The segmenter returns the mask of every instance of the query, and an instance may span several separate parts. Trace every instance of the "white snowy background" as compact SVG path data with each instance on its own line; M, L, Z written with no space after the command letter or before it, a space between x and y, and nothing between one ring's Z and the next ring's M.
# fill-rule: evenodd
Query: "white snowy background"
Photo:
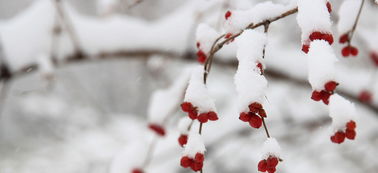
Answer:
M147 129L150 99L155 91L168 88L181 78L187 78L184 71L198 62L189 53L195 54L195 28L204 21L223 34L221 27L224 20L224 13L229 9L247 9L264 0L143 0L135 5L135 0L123 0L121 4L111 5L118 0L62 0L64 9L72 24L83 52L89 57L81 61L64 61L76 50L65 29L57 40L52 38L52 30L56 16L53 0L0 0L0 34L1 58L16 75L5 83L1 82L2 91L0 125L0 173L126 173L143 162L149 143L156 137ZM342 47L338 42L337 24L339 17L337 12L343 0L330 0L334 7L331 17L335 42L332 46L339 60L335 71L337 80L340 84L336 92L357 98L360 91L368 88L375 94L372 105L366 106L355 99L347 98L356 104L357 139L338 145L329 140L332 130L328 107L310 99L312 90L307 79L307 57L301 50L301 31L297 24L296 14L270 24L265 60L268 82L267 105L269 132L280 142L282 162L278 165L277 173L362 173L378 173L378 86L375 73L377 69L369 58L370 51L378 51L378 6L367 0L353 40L360 53L357 57L344 59L339 55ZM263 129L254 129L239 120L238 101L233 78L236 71L236 43L230 43L218 53L207 82L210 96L215 100L219 121L205 123L202 136L207 149L203 172L220 173L232 172L237 173L256 172L266 138ZM177 123L186 114L177 108L166 124L167 136L159 141L149 166L144 171L148 173L183 173L189 171L180 167L182 149L176 141L180 134ZM59 67L52 67L49 58L52 53L57 59ZM291 4L291 0L275 0L274 3ZM36 63L41 68L22 69ZM170 97L182 97L181 93L173 92ZM46 74L53 75L53 79L46 81ZM166 98L168 104L178 98ZM164 106L164 98L160 104Z

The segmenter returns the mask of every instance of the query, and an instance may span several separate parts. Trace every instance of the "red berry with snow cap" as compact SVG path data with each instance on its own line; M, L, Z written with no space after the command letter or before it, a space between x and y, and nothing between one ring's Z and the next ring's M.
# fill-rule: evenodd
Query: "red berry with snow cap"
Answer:
M267 160L267 167L269 168L273 168L274 167L275 168L278 164L279 160L275 157L270 156Z
M200 153L196 153L195 157L194 161L195 159L195 162L203 162L204 160L204 154Z
M324 87L326 91L333 92L336 88L338 85L338 83L334 81L330 81L326 83Z
M219 119L218 116L215 112L211 111L207 113L208 115L208 119L212 121L215 121Z
M356 128L356 124L355 121L351 120L346 124L347 129L354 130Z
M181 104L181 109L185 112L189 112L193 110L193 105L189 102L185 102Z
M199 114L197 118L199 122L204 123L206 123L208 120L208 114L206 113L202 113L200 114Z

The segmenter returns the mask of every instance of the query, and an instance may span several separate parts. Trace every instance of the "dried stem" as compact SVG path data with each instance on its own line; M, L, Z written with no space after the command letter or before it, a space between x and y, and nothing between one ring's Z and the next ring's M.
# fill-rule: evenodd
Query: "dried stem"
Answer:
M352 28L348 33L349 35L348 46L350 46L351 42L352 39L356 29L358 22L359 21L362 10L365 0L362 0L360 6L359 10L354 23Z
M269 137L270 139L270 135L267 127L265 122L265 118L263 116L262 119L263 125L268 139Z

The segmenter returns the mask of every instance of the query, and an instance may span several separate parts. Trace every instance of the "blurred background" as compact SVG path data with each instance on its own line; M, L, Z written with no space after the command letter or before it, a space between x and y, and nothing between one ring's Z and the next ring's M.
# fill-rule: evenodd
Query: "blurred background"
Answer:
M0 62L13 75L7 76L2 67L0 102L0 173L128 173L145 159L147 150L156 137L147 127L151 95L157 91L166 89L185 76L185 69L197 64L195 54L195 30L198 23L206 22L222 33L225 12L229 9L247 9L264 0L59 0L0 0ZM370 57L371 52L378 52L378 6L371 1L367 0L363 9L353 42L359 48L360 54L355 58L341 58L340 52L342 47L336 42L333 47L339 58L337 67L338 93L356 104L358 114L357 137L355 141L347 141L340 145L332 144L329 139L331 132L327 106L311 100L311 88L307 81L307 58L301 51L300 33L295 14L270 25L266 54L267 78L269 82L267 120L272 135L281 143L284 161L279 164L277 172L339 173L378 173L378 102L376 98L378 91L376 67ZM204 172L230 173L257 172L257 164L260 159L259 153L265 138L264 131L253 129L239 120L236 110L236 94L233 78L236 70L235 43L230 43L217 54L208 82L208 88L212 97L216 100L220 120L206 124L203 137L207 148ZM160 140L152 154L150 164L144 168L146 173L167 173L190 172L179 165L182 149L177 142L178 133L177 125L179 118L186 115L177 108L166 125L168 135ZM338 19L337 11L342 1L331 0L334 11L330 16L336 26ZM361 98L362 91L368 91L373 97L369 100ZM272 2L283 4L296 3L289 0L276 0ZM335 28L334 38L339 36Z

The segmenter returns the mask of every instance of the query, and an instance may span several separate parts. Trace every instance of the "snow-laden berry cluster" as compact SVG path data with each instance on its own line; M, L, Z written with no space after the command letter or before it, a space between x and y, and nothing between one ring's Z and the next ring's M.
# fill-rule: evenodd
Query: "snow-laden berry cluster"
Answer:
M181 105L181 109L188 114L189 118L193 120L197 119L201 123L205 123L209 121L214 121L218 120L218 114L217 116L215 105L209 94L205 84L203 82L203 77L204 71L202 66L198 66L193 69L193 71L185 95L184 101Z
M178 141L179 145L183 147L187 144L188 136L188 134L190 130L190 128L193 122L194 121L187 117L182 117L179 122L178 127L179 133L180 131L180 137L179 135Z
M337 27L338 31L340 35L339 42L342 44L347 44L342 50L341 54L342 53L343 57L348 57L351 55L356 57L358 53L358 49L356 47L352 46L350 42L351 32L354 26L356 18L357 18L360 5L362 0L345 0L340 7L338 14L339 15L339 19Z
M199 24L196 31L196 46L198 50L197 53L197 58L198 62L203 63L205 62L211 50L212 45L219 35L216 30L213 29L213 28L206 24L202 23L203 24Z
M189 79L190 75L190 69L185 69L177 81L169 88L155 91L152 95L150 101L150 105L147 113L149 122L148 127L153 131L160 136L165 136L166 132L164 126L166 120L168 116L172 115L177 109L181 102L183 98L184 92L188 84Z
M262 75L263 71L263 64L262 62L263 50L266 43L266 35L263 33L251 30L245 30L242 35L238 37L237 42L238 47L237 52L237 58L239 62L238 68L234 78L235 83L238 94L238 102L240 115L239 119L245 122L249 122L250 125L255 128L260 128L262 124L262 118L266 118L266 113L263 107L262 103L265 96L265 92L267 88L267 82L266 78Z
M337 94L335 94L330 98L330 102L329 106L330 116L332 119L332 124L333 132L334 134L330 138L332 142L340 144L340 143L344 142L345 138L349 139L350 140L354 140L356 136L356 132L355 130L356 126L355 115L356 117L356 112L354 104L342 97Z
M300 0L296 3L298 4L298 9L297 22L301 29L302 33L301 37L302 45L302 52L308 53L311 44L310 43L315 40L323 40L327 41L330 45L334 42L331 28L331 24L330 15L331 7L330 3L323 0Z
M191 131L189 135L188 141L183 152L183 154L181 158L180 165L185 168L190 168L194 171L200 171L203 167L203 163L205 159L204 154L205 150L206 150L200 134L199 134L195 131Z
M329 98L334 92L338 84L335 80L335 62L337 62L337 58L333 51L332 47L324 40L316 40L311 43L311 47L308 53L308 67L309 71L308 75L309 77L309 81L312 87L313 91L311 98L316 101L320 101L322 100L325 104L329 104Z
M276 172L276 167L281 159L280 160L280 155L281 149L277 141L273 138L268 138L265 142L263 148L263 152L262 159L258 164L258 171L263 172L273 173Z

